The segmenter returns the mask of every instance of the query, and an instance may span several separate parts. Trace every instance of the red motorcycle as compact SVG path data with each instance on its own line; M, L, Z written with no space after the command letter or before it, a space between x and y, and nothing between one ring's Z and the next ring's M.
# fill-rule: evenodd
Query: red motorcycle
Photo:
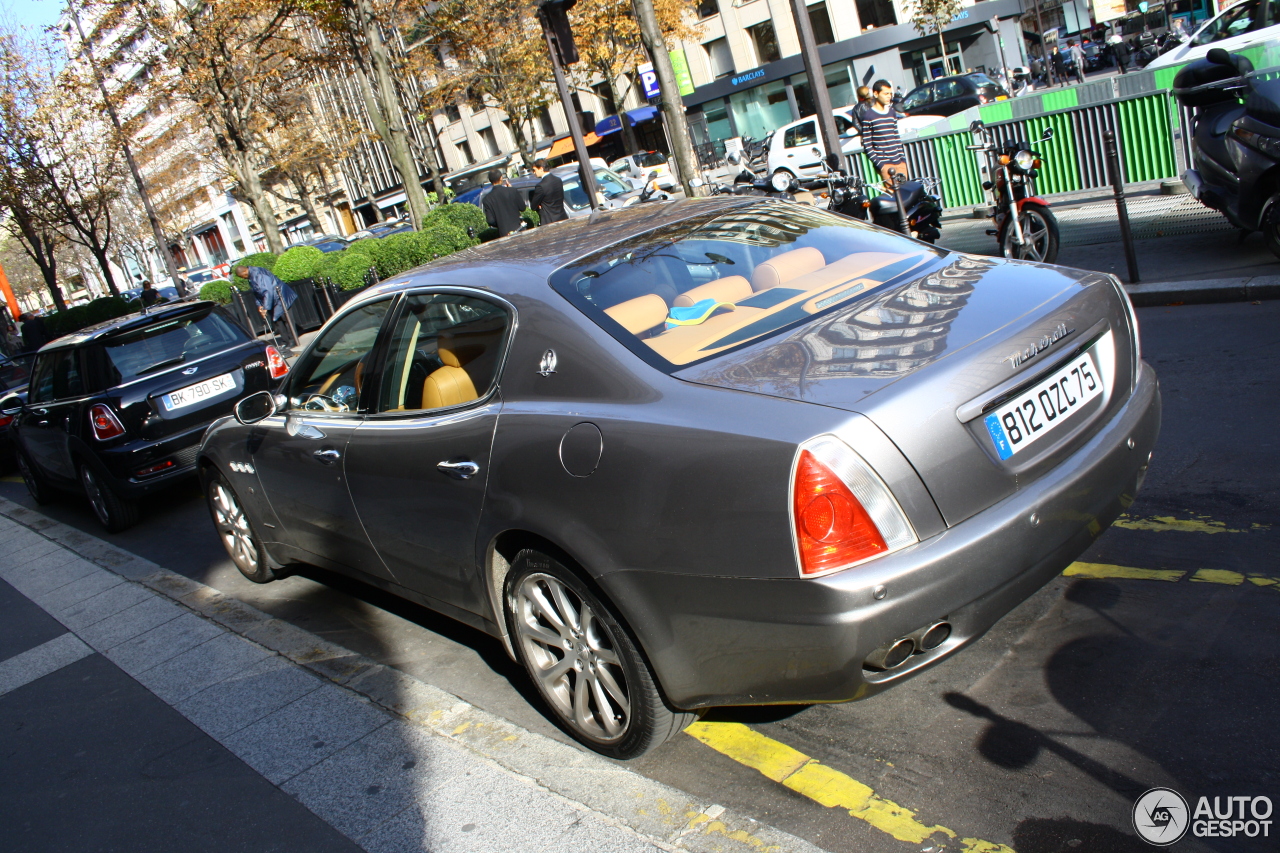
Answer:
M1042 155L1024 141L1014 140L1001 144L992 141L990 133L981 121L974 121L969 128L978 143L966 147L971 150L984 152L987 156L987 172L989 179L983 182L983 189L992 193L993 203L989 213L996 227L986 233L996 237L1004 257L1048 263L1053 263L1058 254L1060 239L1059 225L1047 201L1034 195L1034 181L1042 164ZM1053 137L1052 128L1046 128L1038 142L1046 142Z

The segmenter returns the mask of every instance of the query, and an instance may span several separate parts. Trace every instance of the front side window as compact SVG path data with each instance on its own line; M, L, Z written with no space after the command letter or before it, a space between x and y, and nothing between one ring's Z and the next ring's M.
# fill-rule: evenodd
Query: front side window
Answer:
M823 210L764 202L704 215L644 234L562 268L551 277L552 286L619 341L657 368L670 371L777 334L865 297L888 282L931 266L942 252Z
M408 412L438 409L467 404L487 395L496 382L504 339L509 323L508 313L497 304L475 297L452 293L414 294L407 298L400 316L393 327L378 402L379 412Z
M365 378L372 366L372 355L379 331L392 300L388 298L361 306L345 315L327 329L306 356L295 366L290 383L289 408L312 411L353 412L358 411Z
M789 148L799 146L816 144L817 140L815 122L809 121L786 130L784 145Z
M931 100L932 85L925 85L909 93L903 101L901 106L903 110L908 110L920 108L928 104Z
M39 355L34 370L34 377L29 387L28 398L29 403L46 403L81 396L85 393L83 380L80 372L78 351L73 349L58 349Z
M53 364L59 352L56 351L38 356L33 371L33 378L29 386L28 399L29 403L46 403L54 400L53 387Z

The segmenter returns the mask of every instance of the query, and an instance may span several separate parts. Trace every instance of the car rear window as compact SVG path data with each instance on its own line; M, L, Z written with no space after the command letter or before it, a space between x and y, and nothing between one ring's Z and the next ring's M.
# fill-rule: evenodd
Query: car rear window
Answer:
M116 385L200 358L250 340L244 331L210 308L207 313L166 318L158 317L155 323L103 339L102 346L107 362L107 386Z
M673 224L609 248L557 271L550 280L553 287L594 321L638 355L660 369L671 371L775 335L864 297L890 281L931 263L942 254L938 250L856 221L808 206L761 202Z
M636 155L636 162L642 167L652 167L664 165L668 162L665 155L660 152L650 152Z

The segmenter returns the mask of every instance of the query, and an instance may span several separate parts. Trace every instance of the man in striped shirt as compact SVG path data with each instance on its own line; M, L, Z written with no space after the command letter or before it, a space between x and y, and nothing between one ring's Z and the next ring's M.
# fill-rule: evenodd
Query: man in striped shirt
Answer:
M858 116L864 150L874 166L888 185L892 186L889 174L890 169L906 178L908 174L905 151L898 130L898 119L906 116L893 107L893 87L887 80L877 80L873 86L870 104L860 106Z

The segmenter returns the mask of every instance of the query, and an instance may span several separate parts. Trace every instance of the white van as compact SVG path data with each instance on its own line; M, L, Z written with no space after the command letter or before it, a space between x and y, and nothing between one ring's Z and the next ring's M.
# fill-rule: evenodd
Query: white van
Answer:
M1202 58L1213 48L1219 47L1230 52L1236 52L1270 40L1280 39L1280 0L1243 0L1203 24L1186 43L1155 59L1146 66L1147 70L1181 64Z
M824 150L820 140L816 114L778 128L766 138L767 170L770 175L780 171L785 171L796 177L811 177L825 171ZM851 119L851 107L833 109L837 132L840 136L841 146L858 135L858 131Z

